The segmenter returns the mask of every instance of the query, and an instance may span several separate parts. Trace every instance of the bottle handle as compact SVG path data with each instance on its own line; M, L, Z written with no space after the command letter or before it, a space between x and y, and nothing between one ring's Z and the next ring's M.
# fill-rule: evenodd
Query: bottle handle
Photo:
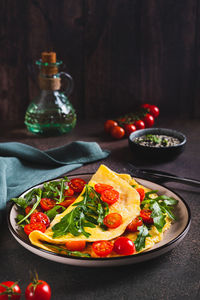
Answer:
M66 77L64 78L66 78L68 82L67 87L64 91L67 95L68 96L70 96L71 95L74 88L74 83L73 79L69 74L64 72L60 72L59 75L62 76L62 75Z

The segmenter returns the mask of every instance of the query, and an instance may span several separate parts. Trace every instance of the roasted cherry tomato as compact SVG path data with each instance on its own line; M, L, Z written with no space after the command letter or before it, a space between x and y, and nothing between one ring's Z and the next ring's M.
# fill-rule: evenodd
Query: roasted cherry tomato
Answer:
M69 187L75 192L78 193L82 192L83 189L86 183L83 179L79 178L74 178L72 179L71 179L69 183Z
M73 189L69 187L69 188L64 191L64 196L66 197L70 197L74 195L74 190Z
M47 211L51 209L56 205L56 201L52 199L48 198L42 198L40 202L40 205L44 211Z
M124 127L126 136L128 137L132 132L136 131L136 126L133 124L125 124Z
M145 125L143 121L142 120L138 120L134 122L134 124L137 130L144 129L145 127Z
M76 199L76 197L72 196L70 197L66 197L64 201L58 204L60 205L67 208L67 207L73 203Z
M33 206L34 205L30 205L26 207L25 210L26 215L30 212ZM38 206L34 211L33 213L37 212L42 211L40 206Z
M108 255L112 252L113 248L113 244L109 241L97 241L92 244L92 248L96 255L101 256L99 257L104 257Z
M104 130L108 133L110 133L111 129L116 126L118 126L118 123L116 121L112 120L107 120L104 124Z
M95 191L101 194L104 190L109 190L114 188L112 186L107 184L97 183L96 185L95 183L94 189L95 187Z
M144 209L140 211L140 215L143 220L143 222L149 224L153 224L153 218L151 216L152 211L148 209Z
M37 212L32 214L30 219L30 223L43 223L47 228L50 224L50 220L49 217L45 214L41 212Z
M151 115L153 115L154 118L158 117L159 113L160 112L158 107L154 105L150 105L148 108L149 111Z
M39 280L37 275L37 277L33 279L33 280L27 287L25 291L25 296L26 300L50 300L51 298L51 291L50 287L48 283L42 280Z
M132 223L129 223L126 229L127 231L132 232L137 232L137 227L141 226L143 224L142 220L137 217L135 218L130 222Z
M114 126L111 130L111 136L116 139L122 139L120 138L124 137L125 133L125 131L122 127L118 126Z
M67 241L65 244L66 248L70 251L82 251L84 250L86 246L86 242L84 241Z
M115 191L117 190L111 189L113 190L104 190L101 195L102 201L103 201L109 204L110 205L116 202L117 200L118 202L119 196L119 192Z
M119 227L122 223L123 222L122 217L119 213L112 213L108 214L105 218L104 216L103 222L105 226L106 225L109 228L115 228Z
M135 245L134 244L129 238L125 237L122 236L122 237L117 238L114 243L114 250L117 254L124 255L131 255L135 253L136 251Z
M17 282L10 281L0 282L0 300L9 300L7 299L15 300L19 300L21 296L21 290Z
M45 224L38 222L37 223L33 223L27 224L24 226L24 231L28 236L32 231L37 230L43 232L47 231L46 230L46 228Z
M143 120L144 123L146 128L152 127L154 124L154 118L151 114L147 113L142 120Z
M143 188L136 188L136 191L139 193L140 197L140 203L144 200L145 196L145 192Z

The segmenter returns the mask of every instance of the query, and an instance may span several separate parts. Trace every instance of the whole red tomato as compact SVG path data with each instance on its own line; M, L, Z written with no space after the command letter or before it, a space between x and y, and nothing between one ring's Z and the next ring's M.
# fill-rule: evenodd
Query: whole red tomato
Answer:
M153 126L154 124L154 117L150 114L147 113L143 119L144 124L145 122L145 127L148 128Z
M124 137L125 133L125 131L122 127L118 126L114 126L111 130L111 134L113 138L118 139L122 139L120 138Z
M37 280L37 281L34 282L34 281L30 283L27 287L25 292L25 296L26 300L50 300L51 296L51 291L50 287L45 281L41 280Z
M145 124L142 120L138 120L134 122L134 124L137 130L144 129L145 129Z
M131 255L136 252L136 249L134 243L128 238L123 236L118 238L117 238L114 243L114 250L117 254L124 255Z
M125 124L124 127L126 136L128 137L132 132L136 131L136 126L133 124Z
M116 121L112 120L107 120L104 124L104 129L107 133L111 133L110 132L113 127L118 125L118 123Z
M7 299L15 300L19 300L21 297L21 290L17 282L10 281L6 281L1 283L0 284L0 300L9 300Z
M148 109L151 115L153 115L154 118L158 117L159 113L160 112L158 107L154 105L150 105Z

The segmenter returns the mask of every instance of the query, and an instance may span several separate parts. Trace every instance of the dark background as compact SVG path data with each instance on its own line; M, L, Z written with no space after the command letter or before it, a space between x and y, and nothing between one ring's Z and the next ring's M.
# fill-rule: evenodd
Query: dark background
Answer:
M145 102L158 105L161 110L161 116L192 119L200 117L200 68L200 4L198 0L77 0L19 0L0 0L0 42L1 46L0 55L0 120L9 123L23 123L25 111L32 98L38 94L38 88L33 76L32 70L36 59L40 58L41 51L56 51L58 59L64 60L65 65L64 69L71 74L75 82L75 88L71 100L78 113L79 118L110 118L132 110L139 104Z

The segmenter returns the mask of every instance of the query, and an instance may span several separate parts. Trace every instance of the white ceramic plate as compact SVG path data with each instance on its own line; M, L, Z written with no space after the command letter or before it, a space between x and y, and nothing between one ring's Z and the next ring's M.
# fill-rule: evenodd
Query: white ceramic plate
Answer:
M38 247L31 244L28 238L22 229L16 223L15 219L18 212L18 208L14 203L10 203L8 214L8 226L10 231L14 237L22 246L35 254L47 259L60 263L74 265L78 266L95 267L116 266L142 262L156 257L161 255L165 253L173 248L180 243L187 233L189 229L191 221L191 217L190 210L188 206L184 200L178 195L164 186L142 179L136 178L139 183L153 190L159 190L158 194L164 194L170 197L173 197L179 201L178 204L174 210L174 212L177 218L177 221L173 223L169 230L165 231L163 240L156 244L150 249L144 252L140 253L136 255L117 257L111 258L86 258L74 257L61 254L57 254L49 251L44 250ZM75 177L79 177L83 178L87 183L93 174L79 174L77 175L69 176L70 179ZM23 193L21 197L32 189L37 187L41 188L44 184L40 184L31 188Z

